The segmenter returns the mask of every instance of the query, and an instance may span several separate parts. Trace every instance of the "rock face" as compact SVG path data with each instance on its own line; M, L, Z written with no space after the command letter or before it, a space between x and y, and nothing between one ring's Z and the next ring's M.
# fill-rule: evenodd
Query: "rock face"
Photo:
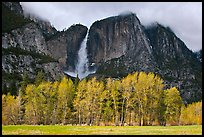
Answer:
M11 31L11 33L6 33L3 35L2 42L2 46L3 48L16 47L24 50L37 52L43 54L48 55L48 52L46 46L45 40L40 29L37 25L36 23L30 23L28 24L27 24L22 27Z
M50 52L50 56L51 56L59 61L60 65L64 70L68 70L71 71L75 70L75 66L77 62L77 54L80 47L80 45L85 37L87 32L87 27L86 27L82 25L78 24L72 26L67 30L63 32L58 33L55 35L51 36L47 42L47 45Z
M158 70L158 67L156 63L152 53L152 49L148 37L146 37L144 29L139 20L134 13L126 15L122 15L108 18L103 20L97 21L91 26L87 43L88 56L90 62L94 62L98 68L97 72L99 73L108 72L105 74L114 77L121 77L127 75L127 74L137 70L140 71L147 71L154 70L154 72Z
M174 34L170 28L166 28L161 25L157 23L156 23L151 26L147 28L146 29L147 36L149 37L153 50L154 57L155 57L160 69L160 74L166 81L169 85L176 86L179 88L181 96L183 97L184 101L191 102L200 100L202 95L202 68L201 64L194 53L187 48L184 42L183 42Z
M202 63L202 48L201 50L194 52L198 60Z
M77 58L77 53L80 47L80 44L83 40L87 32L87 27L80 25L74 25L67 30L61 32L56 30L49 22L41 20L38 18L29 18L23 16L23 11L19 3L6 2L2 3L2 7L3 5L2 14L2 30L5 26L7 28L2 31L2 91L6 90L5 88L12 90L10 87L14 82L14 87L19 87L19 83L22 79L23 75L26 71L32 82L39 71L43 71L45 74L47 80L56 80L64 75L64 70L69 68L74 69Z
M89 61L97 63L101 62L105 62L114 58L118 58L122 56L123 55L131 54L133 55L133 51L135 51L138 53L134 53L134 55L138 56L142 54L138 52L141 50L141 49L148 53L147 57L148 56L151 56L151 51L149 42L145 35L139 20L134 14L129 14L131 15L128 15L112 17L99 21L94 22L90 29L87 43L87 47L89 55Z
M3 4L9 8L9 9L15 13L23 16L23 11L21 6L19 2L2 2L2 4Z
M32 22L13 30L9 33L3 33L2 36L2 72L4 72L2 78L3 80L2 85L6 85L6 87L9 87L10 83L12 82L16 83L17 88L19 86L18 84L22 79L22 75L26 72L27 72L30 79L34 79L38 72L39 71L43 70L45 73L48 80L54 80L60 77L63 73L62 68L60 68L59 63L49 54L50 52L48 48L44 37L41 30L36 23ZM8 75L14 75L18 77L12 77L8 79ZM48 67L51 66L53 67Z
M111 17L103 20L97 21L91 26L87 43L88 57L90 63L95 63L98 68L97 72L99 73L108 72L105 74L114 77L123 76L127 74L136 70L145 71L152 70L157 71L157 65L152 54L151 46L149 40L146 36L142 26L139 20L135 14L131 13L131 14L120 16Z
M121 77L125 76L129 73L136 71L140 71L153 72L158 74L164 79L166 84L172 86L176 86L180 91L184 101L189 103L193 101L201 100L202 88L202 74L201 65L193 52L189 50L183 42L172 32L170 28L166 28L161 25L156 23L146 28L143 27L138 19L135 14L131 13L123 16L112 17L98 21L94 22L90 29L89 34L87 45L88 55L90 63L95 63L98 69L97 70L96 75L104 75L114 77Z

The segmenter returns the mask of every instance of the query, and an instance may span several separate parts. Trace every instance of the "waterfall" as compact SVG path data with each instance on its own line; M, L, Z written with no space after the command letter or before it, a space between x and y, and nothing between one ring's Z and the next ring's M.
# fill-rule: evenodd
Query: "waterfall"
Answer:
M74 72L66 71L64 72L67 74L73 77L77 77L78 74L79 79L81 79L89 75L90 74L95 73L95 69L94 71L89 71L88 66L88 59L87 55L86 44L88 35L88 33L81 44L80 48L78 52L78 58L77 63L75 69L75 71Z
M81 46L78 52L78 62L76 66L76 70L75 70L78 75L80 79L86 77L88 72L88 60L87 55L86 44L88 35L88 33L81 44Z

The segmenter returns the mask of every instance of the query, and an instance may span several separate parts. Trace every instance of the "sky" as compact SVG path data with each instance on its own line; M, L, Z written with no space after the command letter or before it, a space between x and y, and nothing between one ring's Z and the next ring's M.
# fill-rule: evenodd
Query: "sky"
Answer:
M130 11L136 14L140 21L145 27L154 22L157 22L165 26L169 26L174 32L186 45L190 50L195 51L202 49L202 2L20 2L21 5L25 13L29 13L37 16L50 22L56 29L60 31L64 29L68 29L71 25L79 23L86 26L90 28L91 24L95 22L96 20L100 20L109 17L118 15L125 12Z

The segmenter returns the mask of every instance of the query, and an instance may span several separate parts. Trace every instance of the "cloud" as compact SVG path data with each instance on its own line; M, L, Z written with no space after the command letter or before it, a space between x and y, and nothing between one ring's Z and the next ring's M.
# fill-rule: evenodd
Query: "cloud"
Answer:
M143 25L147 25L151 23L156 21L165 26L169 26L175 33L180 39L184 41L189 49L196 51L202 48L202 2L141 2L21 2L22 7L26 13L31 13L50 21L53 26L58 30L62 30L65 28L69 28L71 25L79 23L84 25L90 27L93 22L112 16L118 15L127 11L131 11L135 13L138 17Z

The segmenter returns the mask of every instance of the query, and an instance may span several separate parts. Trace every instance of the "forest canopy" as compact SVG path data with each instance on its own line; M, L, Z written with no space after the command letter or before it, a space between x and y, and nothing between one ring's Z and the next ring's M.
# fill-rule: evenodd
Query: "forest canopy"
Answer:
M121 79L108 78L103 80L98 80L95 78L72 81L70 78L64 77L61 80L53 82L45 81L41 73L40 73L33 85L23 81L17 96L14 96L9 93L7 94L2 94L2 125L17 125L21 124L36 125L44 124L45 125L65 124L80 125L116 125L114 126L135 125L143 126L150 125L181 125L202 124L202 101L188 105L184 105L181 97L177 88L173 87L164 90L163 80L157 75L153 73L136 72Z

